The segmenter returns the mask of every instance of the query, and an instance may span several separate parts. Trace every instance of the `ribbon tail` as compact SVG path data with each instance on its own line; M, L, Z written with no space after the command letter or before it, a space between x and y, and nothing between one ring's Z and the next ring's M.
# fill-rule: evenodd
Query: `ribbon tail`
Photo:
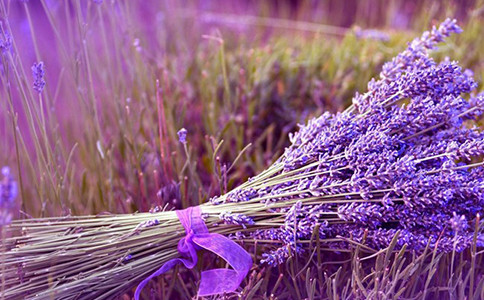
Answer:
M252 259L249 253L243 249L240 245L220 234L213 233L193 237L193 242L199 246L216 254L224 259L233 269L215 269L202 272L198 296L206 296L235 291L246 276L252 266Z
M166 272L171 269L179 263L183 263L187 268L191 269L194 265L195 263L185 259L176 258L168 261L164 264L156 271L146 278L141 282L140 282L135 291L135 300L139 300L140 295L142 290L150 280Z
M201 272L201 277L198 296L206 296L218 294L226 292L226 293L235 291L239 286L245 275L241 276L242 274L234 270L228 269L214 269L210 270Z

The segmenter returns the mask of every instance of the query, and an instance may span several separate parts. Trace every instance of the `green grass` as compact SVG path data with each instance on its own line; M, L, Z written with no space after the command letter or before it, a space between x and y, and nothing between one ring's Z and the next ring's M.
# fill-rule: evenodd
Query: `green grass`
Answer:
M1 1L1 35L12 33L14 44L12 51L1 54L2 68L0 75L0 165L14 166L20 184L19 217L33 217L145 211L156 205L177 209L203 203L213 196L222 194L263 170L275 160L288 144L288 133L297 130L297 124L326 110L337 111L345 108L356 91L364 92L368 81L378 74L383 63L405 48L406 43L459 7L455 4L436 5L414 17L411 30L403 31L384 29L391 36L388 42L358 39L350 28L343 34L333 34L329 27L293 22L298 30L287 30L268 19L259 18L239 32L221 23L216 30L198 19L189 10L162 4L149 6L129 1L107 2L100 5L89 2L60 3L56 10L42 0L36 3ZM326 297L331 299L370 298L375 299L404 298L484 299L483 251L475 248L463 254L437 255L430 249L420 256L386 250L376 254L365 253L363 246L357 245L350 251L335 256L334 252L319 249L320 244L314 241L309 256L291 259L277 271L260 264L247 280L241 299L319 299ZM482 90L484 74L484 38L483 5L481 0L469 12L462 26L465 31L434 53L439 59L448 56L473 70ZM167 299L172 295L187 298L196 293L197 274L188 276L192 281L185 281L177 271L172 278L161 279L158 285ZM33 91L30 68L34 61L45 61L47 88L40 96ZM184 126L188 131L188 147L178 142L177 131ZM18 28L22 19L33 33L31 38ZM249 246L258 256L263 245ZM342 261L326 261L327 252ZM151 10L148 20L141 10ZM164 11L163 18L154 14L158 10ZM454 274L448 267L453 260Z

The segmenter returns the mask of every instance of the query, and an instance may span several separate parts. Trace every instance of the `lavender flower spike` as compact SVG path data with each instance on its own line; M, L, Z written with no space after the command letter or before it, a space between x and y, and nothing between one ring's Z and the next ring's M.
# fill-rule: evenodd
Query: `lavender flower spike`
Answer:
M34 80L33 85L34 91L35 89L38 93L42 92L44 88L46 83L44 79L45 75L45 69L44 64L42 61L38 63L33 63L35 64L31 68Z
M11 35L7 32L6 33L5 31L3 39L1 36L0 39L0 52L4 53L10 51L10 50L12 46L12 39Z
M10 174L10 168L4 166L1 170L3 177L2 181L0 183L0 226L6 225L10 223L12 219L13 211L15 205L14 201L18 193L17 184L12 178Z
M254 220L252 218L245 215L244 214L227 212L224 212L219 215L220 220L222 220L227 224L241 225L244 228L246 228L246 225L252 225L254 224Z

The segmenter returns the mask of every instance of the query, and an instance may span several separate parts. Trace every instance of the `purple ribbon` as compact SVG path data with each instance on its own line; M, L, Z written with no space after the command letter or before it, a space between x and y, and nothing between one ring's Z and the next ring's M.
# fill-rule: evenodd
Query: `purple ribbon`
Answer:
M252 259L249 253L244 250L240 245L222 235L215 233L210 233L201 216L201 208L197 206L182 210L177 210L176 213L186 232L186 236L179 241L178 246L178 251L183 254L188 255L191 259L177 258L168 261L164 264L155 272L141 282L138 286L135 292L135 299L138 300L141 292L145 285L153 278L165 273L179 263L183 263L187 269L191 269L197 264L197 250L202 248L211 251L224 259L234 269L214 269L201 272L201 277L198 296L206 296L235 291L247 274L252 265Z

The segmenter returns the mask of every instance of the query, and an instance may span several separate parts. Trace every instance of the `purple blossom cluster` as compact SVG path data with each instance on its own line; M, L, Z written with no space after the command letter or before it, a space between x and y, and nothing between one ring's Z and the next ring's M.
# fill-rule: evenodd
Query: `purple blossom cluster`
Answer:
M15 206L15 199L18 193L17 184L13 179L10 172L10 168L6 167L1 168L1 173L3 177L0 183L0 227L8 224L11 222L13 213Z
M406 50L384 65L379 79L370 81L367 93L355 95L352 106L344 112L333 114L327 113L311 120L296 133L290 135L291 145L276 163L281 169L270 179L252 179L247 187L228 194L223 202L239 202L258 199L267 206L269 211L285 214L284 226L251 232L253 238L279 241L283 246L263 255L263 261L273 265L283 262L289 255L303 250L298 240L310 238L319 223L319 237L333 240L341 238L341 242L331 242L331 247L349 247L348 239L353 239L378 249L387 247L397 232L399 233L397 246L420 252L428 245L441 251L464 250L472 244L475 217L484 213L484 171L481 163L484 152L484 133L471 124L484 112L484 94L473 94L477 86L470 71L464 70L455 62L447 59L439 63L429 56L429 51L451 34L461 32L455 20L447 19L440 25L411 42ZM272 204L285 201L296 203L285 207L270 208Z
M289 257L290 253L294 254L301 253L305 250L298 242L298 240L310 237L315 227L315 224L320 224L321 228L324 228L328 226L328 222L321 219L323 211L326 211L323 205L303 205L302 201L299 201L291 207L283 209L285 213L285 220L284 225L279 228L266 230L258 230L253 234L253 238L259 239L276 240L283 242L283 246L263 254L262 257L263 257L262 261L271 265L277 265L284 261Z

